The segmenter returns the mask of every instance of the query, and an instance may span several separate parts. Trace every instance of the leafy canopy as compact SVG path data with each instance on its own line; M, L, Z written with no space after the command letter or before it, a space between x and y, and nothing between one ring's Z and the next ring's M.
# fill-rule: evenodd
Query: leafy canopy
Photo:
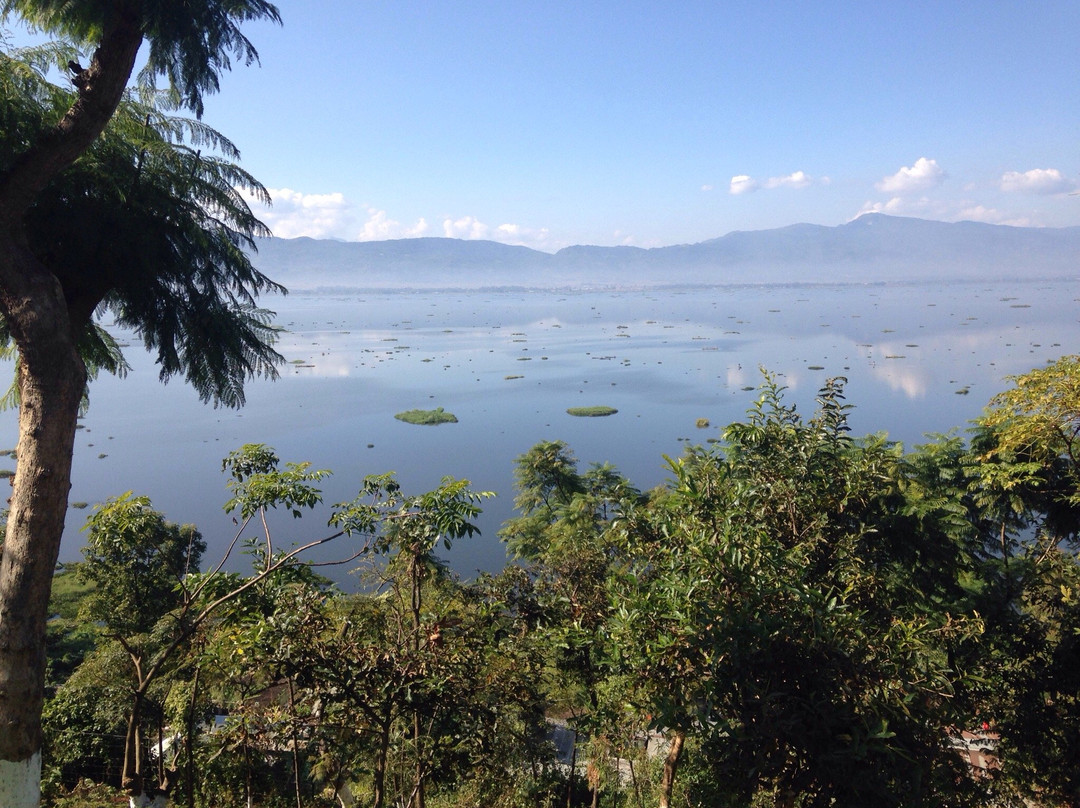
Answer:
M249 196L268 203L265 188L233 162L239 153L229 140L202 122L171 116L154 96L147 104L128 97L88 151L44 189L26 216L29 247L61 283L89 370L123 370L125 366L116 345L92 320L110 310L118 325L136 330L148 350L156 351L162 381L181 373L204 400L236 407L244 402L243 381L256 375L274 377L281 358L272 347L276 331L270 322L271 313L255 305L259 293L286 291L253 267L250 258L256 236L270 235L246 203ZM34 134L50 126L74 100L74 93L46 81L45 70L72 51L54 45L0 54L0 172L16 161ZM0 327L0 342L11 345L6 327Z
M163 77L182 105L202 117L204 94L218 91L220 71L229 69L234 58L248 65L258 61L258 52L239 27L243 22L265 20L280 24L281 20L277 7L264 0L87 0L2 0L0 11L6 17L15 11L34 28L70 39L80 45L90 45L101 41L103 34L122 21L134 20L149 46L140 80L144 86L152 86L157 77Z

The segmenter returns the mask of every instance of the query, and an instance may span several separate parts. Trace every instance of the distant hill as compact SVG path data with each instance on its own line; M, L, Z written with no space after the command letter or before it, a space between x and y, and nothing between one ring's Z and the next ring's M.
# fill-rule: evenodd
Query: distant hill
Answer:
M341 289L629 287L708 284L899 282L925 280L1055 279L1080 277L1080 228L1025 228L970 222L951 223L869 214L835 227L803 224L761 231L737 231L704 242L657 248L570 246L554 254L488 241L426 238L363 242L307 239L261 239L254 264L264 272L291 289L337 288Z

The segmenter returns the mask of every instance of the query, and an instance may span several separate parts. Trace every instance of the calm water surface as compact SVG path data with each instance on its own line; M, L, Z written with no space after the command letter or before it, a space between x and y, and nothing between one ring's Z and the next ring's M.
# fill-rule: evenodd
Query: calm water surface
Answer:
M237 412L204 406L180 380L161 386L152 361L134 345L127 351L135 370L124 380L101 377L91 387L91 408L77 437L71 501L94 503L128 490L147 495L171 520L198 524L214 558L236 529L221 507L227 498L220 458L247 441L270 444L285 461L306 461L335 473L323 486L328 503L352 498L363 475L395 470L407 492L428 491L444 475L469 478L477 489L496 491L480 522L483 535L457 544L447 557L461 574L500 569L506 558L495 531L512 513L514 459L539 440L563 439L583 464L609 460L642 489L665 480L663 455L678 456L688 442L702 443L732 421L742 419L761 379L759 365L779 375L803 414L812 412L814 395L828 376L846 376L853 434L882 431L910 446L927 434L964 426L1005 383L1002 379L1080 349L1080 282L1033 283L723 288L624 292L416 292L326 295L298 294L266 302L286 330L278 347L288 362L277 381L249 383L247 405ZM327 513L320 511L300 521L285 519L275 523L277 545L321 534ZM429 427L400 423L392 415L405 409L440 407L454 413L460 423ZM70 509L61 559L77 559L87 510ZM573 418L567 407L608 404L620 411L609 418ZM0 419L4 446L16 445L16 417L6 412ZM711 428L696 429L698 418L708 418Z

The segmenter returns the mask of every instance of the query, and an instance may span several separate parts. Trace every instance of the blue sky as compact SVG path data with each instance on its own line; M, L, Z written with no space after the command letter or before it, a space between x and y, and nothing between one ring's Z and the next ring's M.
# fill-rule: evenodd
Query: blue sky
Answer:
M326 0L280 0L284 26L252 25L246 30L260 52L262 67L237 66L207 104L205 119L238 143L243 165L271 189L276 205L263 216L279 236L307 235L352 240L420 235L488 238L552 251L572 243L656 245L702 241L735 230L763 229L801 222L838 225L870 209L922 218L1046 226L1080 225L1080 133L1080 3L1070 2L677 2Z

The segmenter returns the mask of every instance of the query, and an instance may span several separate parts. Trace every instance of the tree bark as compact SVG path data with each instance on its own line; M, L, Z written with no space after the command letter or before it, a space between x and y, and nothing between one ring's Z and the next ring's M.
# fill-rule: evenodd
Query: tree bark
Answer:
M0 761L21 762L33 760L41 748L41 712L43 701L47 607L66 514L76 419L86 376L69 323L61 291L53 278L37 275L23 282L27 293L13 302L0 290L5 316L20 348L19 378L20 404L16 470L0 565ZM0 261L9 266L32 261L31 257L13 246ZM0 237L0 255L12 241Z
M659 804L660 808L670 808L674 782L686 735L685 731L677 730L672 734L671 743L665 761L661 781L661 790Z

